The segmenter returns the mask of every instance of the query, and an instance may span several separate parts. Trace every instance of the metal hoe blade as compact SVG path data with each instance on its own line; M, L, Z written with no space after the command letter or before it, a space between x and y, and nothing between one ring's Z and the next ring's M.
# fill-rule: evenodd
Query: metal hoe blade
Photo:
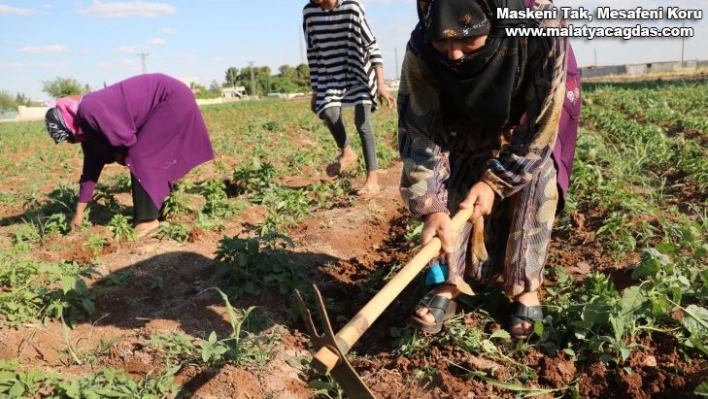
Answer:
M326 348L338 357L337 363L329 372L348 394L351 398L374 399L374 395L364 383L348 361L346 357L346 353L341 350L336 342L336 336L333 330L326 311L324 302L320 293L317 287L313 285L317 308L324 332L323 334L319 334L314 324L311 313L298 290L295 290L295 294L302 312L306 326L310 334L313 346L318 349ZM325 373L327 370L319 370Z
M300 307L315 350L311 366L323 374L330 373L343 388L351 398L373 399L374 395L363 382L347 360L346 355L357 341L391 303L418 274L427 266L428 262L440 253L441 243L438 238L434 238L423 246L413 258L355 315L349 321L337 334L334 333L326 311L324 302L318 288L313 285L318 313L324 329L324 333L320 335L315 327L311 314L299 292L295 289L295 294ZM473 212L471 208L459 211L452 219L451 223L453 231L459 231L471 216Z

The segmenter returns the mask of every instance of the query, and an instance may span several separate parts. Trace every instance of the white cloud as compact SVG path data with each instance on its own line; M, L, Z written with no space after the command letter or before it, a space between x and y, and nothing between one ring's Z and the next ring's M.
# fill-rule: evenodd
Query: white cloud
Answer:
M36 54L59 53L64 53L68 52L68 47L64 45L51 45L47 46L28 46L22 47L19 51L24 53L31 54Z
M109 18L136 17L154 17L173 14L177 10L173 6L163 3L151 3L142 1L128 2L103 2L94 0L91 5L83 9L79 9L79 13L83 15L94 16Z
M36 62L31 64L31 66L39 68L48 69L65 69L69 67L68 63L64 62L57 63L49 62Z
M25 16L32 15L38 11L35 9L25 8L13 7L6 5L0 3L0 15L14 15Z
M166 42L164 39L160 38L154 38L147 41L146 40L146 44L153 45L162 45L166 43Z
M174 34L176 33L176 29L165 27L160 30L160 33L165 34Z
M11 63L0 64L0 69L13 69L20 68L25 66L25 64L21 62L9 62Z
M118 48L113 52L120 53L134 53L138 51L138 48L135 46L122 46Z

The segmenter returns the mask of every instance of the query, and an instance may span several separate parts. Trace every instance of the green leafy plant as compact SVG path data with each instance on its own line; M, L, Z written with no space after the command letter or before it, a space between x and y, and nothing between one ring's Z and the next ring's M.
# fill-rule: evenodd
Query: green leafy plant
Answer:
M265 123L264 123L262 127L266 130L270 132L275 132L281 130L282 130L278 122L276 121L269 121Z
M58 235L65 235L69 233L71 229L69 225L69 222L65 213L57 213L50 216L41 224L43 235L51 234Z
M25 221L25 223L17 227L11 238L12 243L17 250L24 251L29 250L33 245L42 242L42 236L37 225L30 221L29 222Z
M115 238L123 238L129 241L134 241L137 239L137 235L130 223L130 219L124 215L120 214L115 214L111 219L107 226L108 228L113 234Z
M206 215L219 218L227 217L239 209L237 205L232 204L229 200L226 190L226 185L222 179L214 178L204 182L201 187L201 193L207 201L201 211Z
M174 375L179 371L180 366L166 367L162 373L150 372L138 380L133 379L125 370L105 369L70 382L65 382L55 388L55 394L61 397L76 398L103 397L144 398L156 399L166 397L174 397L180 392L180 387L174 380Z
M81 320L88 314L92 314L94 310L95 295L87 287L84 278L90 278L98 273L92 268L84 268L75 263L49 263L14 260L11 268L7 267L4 259L0 271L0 308L10 326L16 326L24 322L33 321L47 321L54 318L64 318L71 326Z
M165 354L168 360L175 362L191 362L195 360L197 354L196 347L193 342L193 339L185 334L178 332L174 332L170 333L164 333L151 335L148 340L148 346Z
M157 236L161 239L165 238L180 242L184 242L188 239L189 235L189 231L188 227L182 224L174 223L167 221L160 223L160 229Z
M162 210L163 214L166 218L173 218L193 212L193 209L190 203L191 201L191 196L187 193L187 189L191 186L187 184L180 184L176 189L172 190L170 194L164 202Z
M302 266L292 261L283 248L294 246L289 237L276 233L270 233L263 237L244 239L237 236L230 238L224 237L219 243L216 253L215 259L219 264L217 272L225 276L228 285L227 292L236 297L240 297L259 294L264 291L274 291L283 295L291 293L294 289L302 286L306 276Z
M100 282L100 284L110 287L117 287L122 288L126 287L129 283L134 277L134 273L129 270L114 272L111 270Z
M225 303L232 330L231 335L220 340L215 332L211 333L207 340L199 340L202 361L211 366L215 366L228 360L239 366L253 363L262 365L269 360L269 354L277 340L270 340L265 336L257 336L245 330L243 326L256 307L250 307L242 311L239 316L228 300L228 296L222 291L215 288Z
M40 273L46 273L48 278L56 281L60 283L60 287L48 296L45 312L46 316L65 320L67 324L73 327L87 315L91 315L95 310L95 294L88 287L84 279L92 277L99 274L94 268L81 268L77 263L54 264L46 264L40 269Z
M308 388L314 389L315 391L311 393L310 397L322 397L330 399L337 399L346 398L344 388L329 374L314 380L308 384Z
M96 186L93 199L96 204L101 204L105 207L107 212L112 214L120 212L120 204L113 193L113 192L107 185L100 183Z
M225 228L219 219L211 216L207 215L200 211L198 211L195 223L195 226L198 228L209 231L223 231Z
M64 182L60 182L59 187L47 195L50 201L50 204L44 207L43 211L45 214L66 213L70 213L73 211L72 206L77 202L78 194L75 187Z
M274 181L277 174L277 170L273 164L266 162L261 163L258 159L254 159L251 167L243 166L233 172L233 184L237 194L247 194L253 202L260 203L262 200L264 191L270 188L274 185Z
M103 249L107 245L108 241L106 237L96 234L91 234L87 239L82 246L89 249L94 257L96 257L100 255Z

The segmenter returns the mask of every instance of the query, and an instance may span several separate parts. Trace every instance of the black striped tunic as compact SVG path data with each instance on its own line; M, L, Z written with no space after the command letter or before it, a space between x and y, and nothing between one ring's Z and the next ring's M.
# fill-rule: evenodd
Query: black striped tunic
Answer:
M312 89L317 92L316 112L319 114L322 110L334 106L350 106L358 104L371 104L373 109L376 105L377 82L375 77L374 68L383 66L383 60L376 39L367 22L363 6L356 0L338 0L334 8L328 12L317 5L310 2L303 8L303 28L306 42L311 84Z

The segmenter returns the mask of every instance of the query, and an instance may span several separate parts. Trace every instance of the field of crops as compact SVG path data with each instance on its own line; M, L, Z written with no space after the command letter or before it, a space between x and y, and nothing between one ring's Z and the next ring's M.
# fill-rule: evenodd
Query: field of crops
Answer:
M363 181L363 160L357 169L332 180L323 171L336 152L325 126L309 111L309 101L265 100L203 107L217 159L192 171L166 202L166 218L157 237L137 242L133 229L129 174L117 164L106 167L83 227L69 231L82 163L80 147L52 144L41 121L0 123L0 397L47 398L352 398L332 377L314 372L308 334L292 294L296 288L308 295L313 282L320 288L336 332L415 254L419 223L406 217L397 189L401 165L397 155L396 112L384 108L373 115L384 190L378 198L360 199L351 194ZM535 325L536 335L525 341L512 341L500 323L509 305L496 286L462 300L462 311L449 321L440 336L419 336L407 324L407 317L424 290L418 280L409 286L355 345L348 358L367 386L380 398L685 398L708 395L708 82L704 79L660 80L586 84L576 161L568 205L557 221L542 294L546 318ZM354 148L360 150L351 112L345 113Z

